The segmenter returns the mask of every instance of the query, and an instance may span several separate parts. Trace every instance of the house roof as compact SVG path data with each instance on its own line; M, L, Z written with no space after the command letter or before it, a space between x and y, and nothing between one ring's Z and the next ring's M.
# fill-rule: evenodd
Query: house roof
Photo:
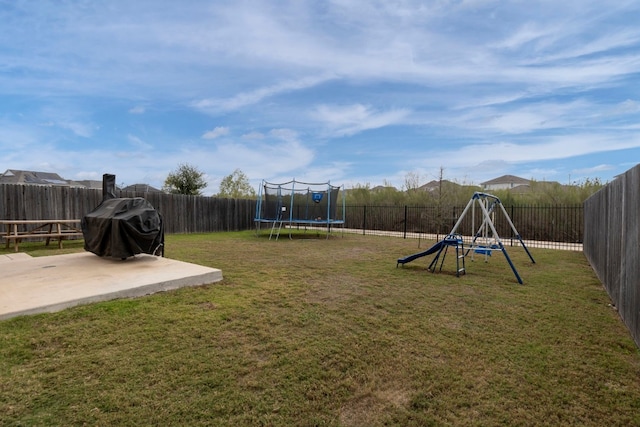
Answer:
M514 193L520 193L524 194L525 193L529 193L532 191L530 185L526 184L528 185L521 184L523 185L517 185L510 189L511 192Z
M71 186L83 187L93 189L102 189L102 181L94 180L81 180L77 181L70 181Z
M397 191L396 187L390 186L379 185L372 188L371 191L377 192L382 191L387 189L391 189L392 190Z
M137 183L139 184L136 184L130 185L121 189L121 191L136 192L162 192L162 191L154 187L147 184Z
M7 169L0 177L0 183L17 183L24 184L47 185L69 186L69 182L58 175L59 174L48 172L43 172L16 170Z
M447 180L438 181L440 180L433 180L417 188L420 190L427 191L434 191L438 189L439 189L441 184L444 186L451 185L459 185Z
M530 185L531 181L517 176L511 175L503 175L503 176L487 181L481 183L482 186L489 185L507 184L516 185Z

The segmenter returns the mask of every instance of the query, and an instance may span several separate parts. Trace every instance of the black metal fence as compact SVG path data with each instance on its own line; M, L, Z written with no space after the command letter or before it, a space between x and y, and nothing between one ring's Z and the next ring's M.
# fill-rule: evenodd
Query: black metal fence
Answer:
M442 236L449 233L464 210L465 206L458 206L443 208L436 207L352 206L346 206L345 228L359 230L364 234L385 234L405 237L418 237L422 235ZM519 234L524 240L541 242L543 247L580 250L584 231L583 206L505 206L506 211ZM467 235L474 235L482 222L481 212L477 210L473 212L467 212L457 231ZM493 219L496 230L502 239L506 241L516 238L506 217L498 212Z
M630 331L637 345L640 346L640 220L638 214L640 210L640 164L617 178L591 197L585 203L585 220L584 253L605 288L623 321Z

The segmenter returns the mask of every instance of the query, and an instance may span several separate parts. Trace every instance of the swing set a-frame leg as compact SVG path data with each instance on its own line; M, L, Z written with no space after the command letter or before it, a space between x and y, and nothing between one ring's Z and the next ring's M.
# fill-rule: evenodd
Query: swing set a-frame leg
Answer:
M509 256L504 246L500 240L499 244L499 248L503 253L515 276L519 284L523 284L523 282L515 267L515 266Z

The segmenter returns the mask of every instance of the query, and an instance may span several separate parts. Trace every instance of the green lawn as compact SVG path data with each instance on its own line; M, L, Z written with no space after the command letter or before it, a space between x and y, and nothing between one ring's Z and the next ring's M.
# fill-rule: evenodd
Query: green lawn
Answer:
M508 251L525 283L519 286L504 257L498 252L485 264L483 256L467 262L467 275L455 277L455 256L448 255L441 273L426 272L431 256L396 269L396 258L418 251L416 240L344 234L327 239L314 233L275 241L246 232L167 236L166 257L223 269L223 282L138 298L83 306L56 313L0 321L0 425L36 426L41 425L123 425L312 426L537 425L616 426L640 425L640 354L582 253L531 248L536 264L531 263L522 249L512 248ZM35 257L61 253L38 242L23 247ZM82 250L81 243L65 242L66 251Z

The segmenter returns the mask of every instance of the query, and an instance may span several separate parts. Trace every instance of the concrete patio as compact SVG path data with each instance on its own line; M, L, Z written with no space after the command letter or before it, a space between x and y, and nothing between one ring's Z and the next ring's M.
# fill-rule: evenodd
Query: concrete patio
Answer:
M123 260L102 258L88 252L81 253L40 257L32 257L24 253L0 255L0 320L17 316L48 312L53 312L78 305L121 298L137 297L188 286L197 286L222 281L222 270L150 255L139 255Z

